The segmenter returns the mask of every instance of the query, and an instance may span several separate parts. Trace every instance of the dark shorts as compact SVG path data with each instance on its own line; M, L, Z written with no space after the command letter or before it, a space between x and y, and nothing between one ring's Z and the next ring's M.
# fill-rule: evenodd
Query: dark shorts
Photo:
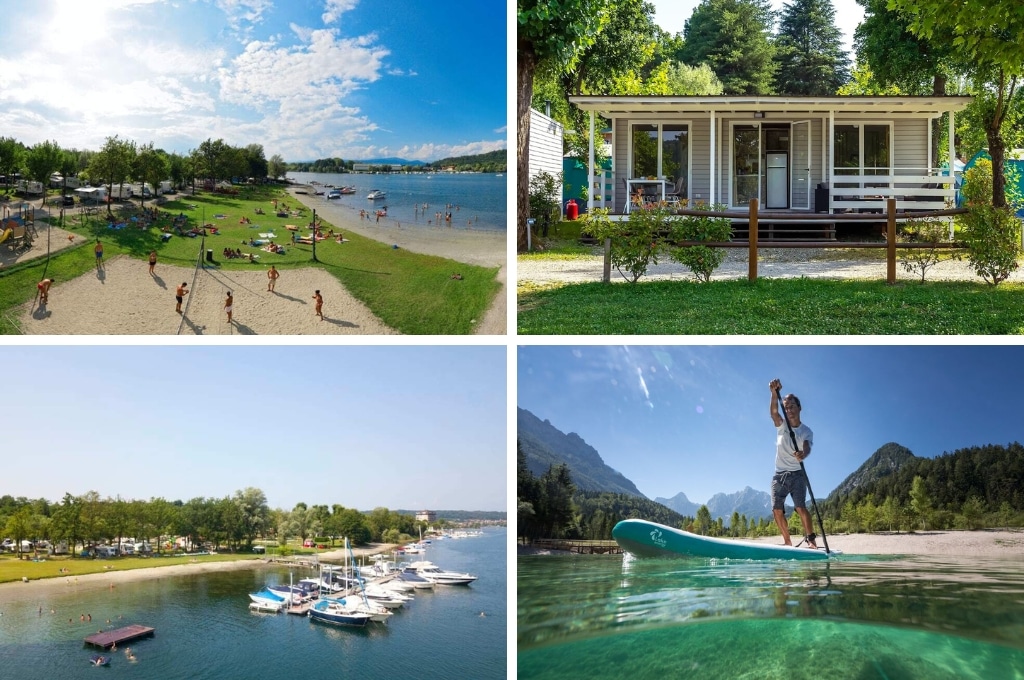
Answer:
M183 302L183 296L175 296L176 301L180 304L181 303Z
M786 497L792 496L794 507L799 508L805 508L806 492L806 478L801 470L786 472L776 472L772 479L771 486L771 493L773 504L773 509L784 510Z

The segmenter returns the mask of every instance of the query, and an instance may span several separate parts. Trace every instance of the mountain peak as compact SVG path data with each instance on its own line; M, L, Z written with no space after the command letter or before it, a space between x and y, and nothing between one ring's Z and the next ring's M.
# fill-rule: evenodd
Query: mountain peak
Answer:
M564 463L568 465L573 481L579 489L589 491L603 491L628 494L645 498L632 481L605 464L599 453L576 433L563 433L546 420L542 420L528 410L517 408L517 435L520 449L526 458L527 466L533 474L539 476L545 473L550 466Z
M847 495L853 490L862 485L893 474L909 462L918 458L909 449L895 442L890 442L885 444L873 453L864 463L829 494L829 499Z

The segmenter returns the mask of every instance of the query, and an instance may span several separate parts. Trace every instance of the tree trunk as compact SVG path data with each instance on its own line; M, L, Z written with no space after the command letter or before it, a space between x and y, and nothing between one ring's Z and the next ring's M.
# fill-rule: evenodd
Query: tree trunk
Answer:
M529 203L529 164L530 110L533 92L533 76L536 65L536 56L530 47L520 41L517 57L517 122L518 126L517 143L517 252L524 252L527 247L527 220L530 214Z
M936 118L932 120L932 131L931 168L935 168L939 166L939 139L942 129L942 118ZM942 74L935 74L933 77L933 96L940 97L945 95L947 77ZM949 167L952 168L954 159L948 159Z
M1001 123L1001 116L998 121L994 118L986 132L992 164L993 207L1006 207L1004 169L1005 145L1000 131Z

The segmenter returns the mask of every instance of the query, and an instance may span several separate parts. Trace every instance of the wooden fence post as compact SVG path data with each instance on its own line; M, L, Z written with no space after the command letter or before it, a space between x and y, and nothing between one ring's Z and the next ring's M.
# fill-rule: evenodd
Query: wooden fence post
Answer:
M758 198L750 198L749 204L748 225L749 225L748 234L749 251L748 260L748 281L752 282L757 280L758 272Z
M896 283L896 199L889 197L886 202L887 222L887 283L891 285Z
M604 244L604 253L603 274L602 283L610 283L611 261L611 239L606 237Z

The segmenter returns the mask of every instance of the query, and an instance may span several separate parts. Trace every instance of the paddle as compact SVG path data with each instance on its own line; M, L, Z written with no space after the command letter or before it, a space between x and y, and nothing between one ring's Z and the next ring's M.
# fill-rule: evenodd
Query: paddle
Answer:
M822 531L822 537L824 546L826 553L830 553L830 551L825 533L823 521L817 506L809 478L805 468L804 463L800 460L800 467L805 479L815 513ZM778 387L775 391L780 410L782 411L782 417L787 427L795 452L799 449L793 428L789 422L788 417L783 406L783 401ZM811 528L813 534L813 525Z

